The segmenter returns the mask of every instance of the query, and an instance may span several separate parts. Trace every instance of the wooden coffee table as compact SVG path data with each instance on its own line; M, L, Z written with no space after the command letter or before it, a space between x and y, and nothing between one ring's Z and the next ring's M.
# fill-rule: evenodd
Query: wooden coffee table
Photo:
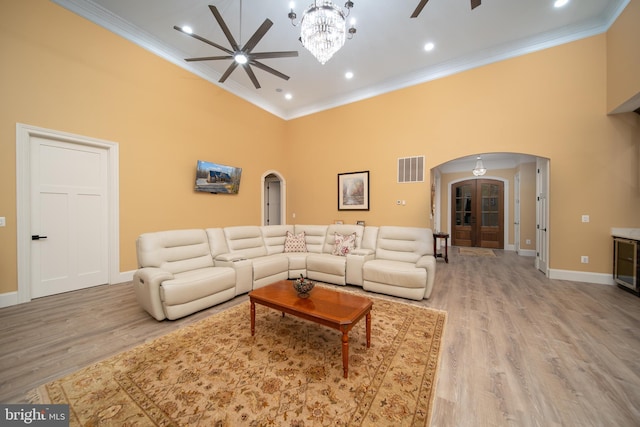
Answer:
M253 290L249 294L251 306L251 336L255 335L255 304L263 305L282 312L283 316L287 313L338 330L342 332L342 353L344 377L348 377L349 340L348 333L357 322L364 317L366 318L366 346L370 348L371 332L371 311L373 303L369 298L315 286L308 298L301 298L297 296L296 292L293 288L292 281L284 280L267 286Z

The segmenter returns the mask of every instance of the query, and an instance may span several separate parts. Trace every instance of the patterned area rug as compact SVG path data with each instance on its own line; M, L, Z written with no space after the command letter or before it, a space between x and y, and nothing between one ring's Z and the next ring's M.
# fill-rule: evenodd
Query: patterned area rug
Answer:
M467 247L459 247L459 255L474 256L495 257L496 255L492 249L483 248Z
M256 305L256 336L251 338L249 301L237 306L38 388L38 403L70 404L71 425L232 426L324 426L369 425L428 426L431 418L446 313L373 297L371 348L366 348L365 323L362 319L350 332L349 378L343 378L341 351L341 335L338 331L271 310L260 305Z

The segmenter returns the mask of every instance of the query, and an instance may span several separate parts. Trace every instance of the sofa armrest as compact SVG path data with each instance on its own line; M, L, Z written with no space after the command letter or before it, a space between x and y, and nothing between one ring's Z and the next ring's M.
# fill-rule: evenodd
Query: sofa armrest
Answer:
M371 249L358 248L353 250L349 253L352 255L357 255L362 256L373 255L375 251L372 249Z
M214 261L231 262L241 261L247 259L246 255L240 252L231 252L233 253L228 253L220 254L216 256Z
M436 261L435 257L432 255L425 255L420 258L416 263L416 267L421 268L425 268L427 272L427 281L424 296L425 300L430 297L435 279Z
M134 292L138 301L142 308L146 310L151 316L160 321L166 318L162 305L160 294L160 286L163 281L171 279L175 276L171 272L154 267L146 267L138 269L134 274L133 281Z
M363 286L363 272L362 274L363 265L368 261L374 259L374 254L372 250L364 249L357 249L346 255L346 283L353 285Z

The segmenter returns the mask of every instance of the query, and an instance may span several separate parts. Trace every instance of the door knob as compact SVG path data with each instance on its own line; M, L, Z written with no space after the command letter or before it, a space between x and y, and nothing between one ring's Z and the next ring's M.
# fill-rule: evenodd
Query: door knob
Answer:
M32 240L36 240L45 239L47 238L47 236L33 235L31 236Z

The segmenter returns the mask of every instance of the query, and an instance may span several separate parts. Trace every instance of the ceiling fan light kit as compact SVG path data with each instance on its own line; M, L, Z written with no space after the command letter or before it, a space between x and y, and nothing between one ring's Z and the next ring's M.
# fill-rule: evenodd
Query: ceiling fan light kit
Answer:
M347 1L344 6L346 11L339 7L329 0L315 0L304 12L299 24L301 28L300 37L302 44L321 64L325 64L334 54L342 48L347 38L351 39L356 34L356 28L352 24L348 30L346 27L346 19L354 5L352 1ZM292 6L288 16L294 26L298 25L295 21L297 17Z

